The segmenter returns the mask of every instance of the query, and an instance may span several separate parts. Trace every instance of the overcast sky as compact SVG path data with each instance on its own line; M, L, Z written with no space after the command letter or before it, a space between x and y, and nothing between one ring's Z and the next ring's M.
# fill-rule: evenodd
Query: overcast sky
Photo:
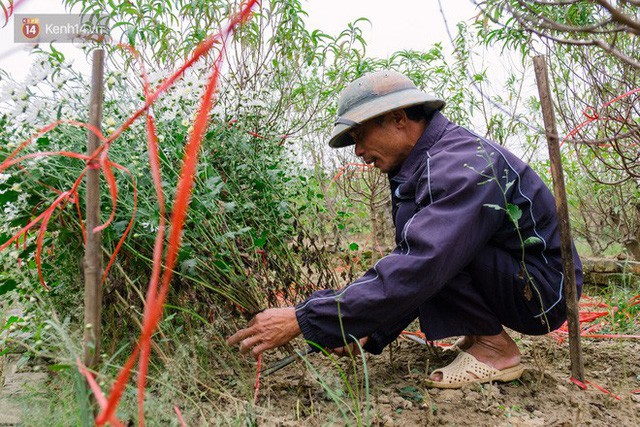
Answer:
M435 43L440 41L450 45L440 10L438 0L395 0L391 1L369 0L308 0L302 3L309 16L307 20L309 28L319 28L331 34L335 34L344 29L348 23L362 17L368 18L371 22L362 24L363 35L367 43L367 56L385 57L394 52L407 49L427 50ZM455 26L458 21L472 19L478 13L470 0L440 0L451 31L455 33Z
M405 49L428 50L433 43L441 41L449 45L448 39L440 11L438 0L396 0L392 1L370 0L302 0L303 9L308 12L307 24L309 29L320 29L329 34L338 34L349 23L360 17L367 17L371 22L362 24L363 35L367 43L367 56L384 57L396 51ZM0 68L9 72L18 80L22 79L32 60L24 45L13 43L14 22L12 18L7 26L0 29ZM441 0L450 28L454 31L456 22L473 18L477 13L470 0ZM16 13L66 13L61 0L25 0L17 9ZM76 69L89 73L89 67L80 49L68 44L58 44L57 48L73 61ZM9 0L0 0L3 4L7 4Z

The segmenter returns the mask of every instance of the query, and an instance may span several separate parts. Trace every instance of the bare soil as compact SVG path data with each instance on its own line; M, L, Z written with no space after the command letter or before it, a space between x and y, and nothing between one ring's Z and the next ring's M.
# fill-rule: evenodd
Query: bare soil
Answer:
M429 348L410 341L399 340L379 356L366 355L370 399L368 423L364 391L359 392L360 399L350 399L337 368L327 357L317 354L309 356L308 360L315 368L309 369L301 362L289 366L263 379L255 415L256 425L275 426L367 425L400 426L443 425L452 426L640 426L640 395L631 392L640 389L640 342L636 340L605 340L583 339L583 347L586 379L608 390L621 400L590 386L584 391L570 382L568 343L559 344L553 336L527 337L512 333L522 351L526 370L521 379L513 382L466 386L458 390L439 390L426 388L425 379L430 371L451 361L454 355L439 348ZM358 361L355 375L352 361L342 358L338 363L351 386L362 388L363 363ZM266 365L276 360L279 355L272 355L264 361ZM330 393L321 385L325 382ZM339 397L330 397L335 392Z

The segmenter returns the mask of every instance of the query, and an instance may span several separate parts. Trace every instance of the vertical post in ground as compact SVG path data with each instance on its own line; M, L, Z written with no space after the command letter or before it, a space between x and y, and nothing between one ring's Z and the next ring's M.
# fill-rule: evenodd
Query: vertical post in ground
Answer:
M93 229L100 224L100 171L97 161L91 161L86 174L86 240L84 266L85 288L84 304L85 308L84 327L84 364L88 367L95 367L99 361L101 338L102 290L101 286L102 266L101 239L101 232L94 233ZM101 129L104 85L104 49L97 49L93 51L92 77L89 116L89 124ZM93 132L89 131L88 135L87 152L89 156L99 147L100 140Z
M584 381L584 366L580 339L579 312L571 234L559 143L549 85L547 66L544 55L537 55L533 60L546 133L551 167L551 171L559 225L564 278L563 291L567 309L567 317L569 336L571 371L572 377L580 381Z

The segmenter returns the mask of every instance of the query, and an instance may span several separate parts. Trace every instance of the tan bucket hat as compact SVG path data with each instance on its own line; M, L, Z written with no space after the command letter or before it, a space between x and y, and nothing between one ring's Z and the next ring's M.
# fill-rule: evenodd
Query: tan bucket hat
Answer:
M392 70L382 70L367 74L355 80L346 87L341 94L338 103L338 117L335 122L328 144L333 148L343 147L355 144L348 131L368 120L397 109L409 107L423 103L426 111L439 110L444 107L445 102L428 93L421 92L407 76Z

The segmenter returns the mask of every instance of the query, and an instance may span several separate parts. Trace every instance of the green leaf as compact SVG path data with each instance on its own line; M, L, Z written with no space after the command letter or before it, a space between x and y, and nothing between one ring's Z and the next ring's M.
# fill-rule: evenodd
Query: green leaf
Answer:
M114 232L118 235L121 235L129 224L129 220L125 220L121 221L118 221L114 223L113 224L113 228Z
M51 371L56 372L70 369L71 365L67 364L52 364L54 365L49 365L48 368Z
M236 203L234 202L225 202L227 203L223 203L223 207L226 212L232 212L234 211L236 207Z
M216 267L223 271L227 271L229 268L229 264L223 260L217 259L219 260L214 260L213 263Z
M257 248L263 248L267 241L267 236L265 232L262 232L260 236L256 236L255 233L252 233L253 245Z
M36 248L36 245L37 244L33 243L28 245L25 249L20 252L18 256L23 259L28 258L31 254L35 252ZM4 241L0 239L0 243Z
M524 241L523 244L525 247L530 246L537 244L542 243L542 241L540 238L533 236L531 236Z
M490 208L497 210L504 210L501 206L494 204L485 204L482 206Z
M13 202L17 200L19 194L18 192L9 190L10 191L6 191L2 194L0 194L0 205L2 205L8 202Z
M36 144L37 143L39 149L43 150L49 147L50 143L50 141L48 137L41 137L36 140Z
M423 396L417 388L413 386L407 386L397 389L400 396L405 399L414 401L419 403L423 401Z
M5 324L3 325L1 329L5 330L6 329L14 323L15 323L21 320L20 319L18 316L10 316L7 320Z
M359 249L359 245L356 243L354 242L349 245L349 249L353 251L357 251Z
M508 215L513 223L517 225L519 220L522 216L522 212L520 208L516 205L508 203L507 206L506 210Z
M188 259L182 262L180 266L182 272L187 272L191 275L194 271L197 264L197 260L192 258L193 259Z
M0 283L0 295L3 295L17 288L18 284L15 280L11 279L5 279L1 285Z

